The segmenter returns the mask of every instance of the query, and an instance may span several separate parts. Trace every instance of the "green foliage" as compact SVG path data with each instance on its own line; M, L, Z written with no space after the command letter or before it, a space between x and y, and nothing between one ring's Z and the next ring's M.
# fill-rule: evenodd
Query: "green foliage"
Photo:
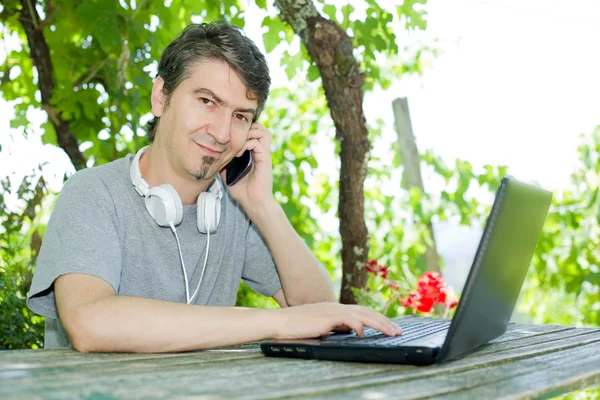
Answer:
M336 23L351 37L354 50L354 54L366 76L364 87L366 91L372 90L376 85L386 88L404 73L423 73L421 57L426 53L437 54L437 48L422 43L415 49L400 48L396 32L404 30L423 30L427 27L425 6L427 0L416 0L406 1L400 6L372 0L362 0L337 7L322 1L316 5L322 16ZM304 47L299 49L288 46L283 49L281 64L290 80L299 74L305 76L311 82L319 78L319 73ZM270 52L283 45L292 43L293 31L276 16L268 15L263 18L262 26L268 29L262 34L266 51ZM399 57L401 52L403 57Z
M281 21L278 17L266 16L263 20L261 26L268 28L263 35L263 40L266 52L269 53L273 51L278 45L282 43L282 40L286 40L288 44L292 41L294 34L293 30L288 25Z
M600 400L600 386L595 388L585 389L572 392L563 396L558 397L555 399L566 400Z
M317 133L330 131L333 125L329 116L324 94L313 86L308 85L294 90L279 88L273 90L265 111L264 123L273 133L273 145L272 149L275 199L280 203L292 225L297 232L332 274L340 262L332 251L339 247L339 243L335 243L334 239L318 222L324 214L331 213L333 205L337 205L335 183L335 175L318 173L319 163L315 154L317 141L323 139L317 137Z
M237 295L236 302L236 306L258 308L277 308L279 307L277 303L273 298L269 298L261 295L253 291L246 283L242 281L239 288Z
M404 0L402 5L397 6L397 11L399 18L403 18L405 22L405 28L408 30L412 28L417 28L425 31L427 23L424 17L427 13L422 9L414 8L417 4L422 6L426 4L426 0Z
M600 255L597 251L600 247L600 199L598 195L600 179L600 125L591 135L582 137L582 142L578 149L579 165L571 177L572 189L555 193L551 211L548 217L533 260L533 268L530 272L526 284L527 289L522 304L522 311L529 313L538 324L551 322L572 325L600 326Z
M33 314L27 307L25 302L27 293L33 275L35 259L41 240L40 233L37 228L41 202L46 192L45 182L42 177L34 184L35 174L25 178L17 191L20 199L24 200L24 207L14 213L6 208L4 195L0 192L0 223L0 328L0 349L38 348L43 347L44 317ZM4 193L9 193L10 183L8 177L1 182Z

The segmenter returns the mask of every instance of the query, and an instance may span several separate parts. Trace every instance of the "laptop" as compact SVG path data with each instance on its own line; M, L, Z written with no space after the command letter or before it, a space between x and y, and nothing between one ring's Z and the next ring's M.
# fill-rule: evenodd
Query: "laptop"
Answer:
M453 320L438 318L410 316L393 319L404 331L401 336L389 337L372 328L366 328L362 338L353 333L335 334L316 339L280 340L261 343L261 350L266 356L345 361L391 363L421 365L440 363L455 359L500 336L506 331L547 215L552 199L552 193L506 176L501 182L488 218L458 305Z

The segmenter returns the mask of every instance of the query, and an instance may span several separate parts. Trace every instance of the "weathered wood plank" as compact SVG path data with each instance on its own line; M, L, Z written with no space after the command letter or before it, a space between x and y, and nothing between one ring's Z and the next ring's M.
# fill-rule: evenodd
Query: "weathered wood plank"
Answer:
M274 398L293 395L313 395L320 392L334 393L340 390L382 385L451 374L499 364L512 360L524 359L531 356L548 354L557 349L567 349L579 346L583 343L596 343L600 341L600 332L588 333L586 340L578 336L555 341L548 346L540 344L505 352L493 353L486 357L471 357L441 366L422 368L403 366L262 358L208 362L202 361L207 354L201 353L188 354L177 363L175 359L136 360L115 369L103 370L103 365L90 365L73 367L68 371L57 371L55 375L44 375L36 377L35 388L28 387L27 378L30 382L32 377L16 377L2 381L0 394L38 398L51 393L59 397L68 397L74 394L85 396L101 393L106 396L133 398L163 396L172 398L191 395L262 398L268 395ZM5 389L5 384L11 388Z
M430 398L473 399L522 398L531 398L543 396L545 392L557 395L595 384L600 383L600 346L589 344L584 346L512 361L464 371L452 374L443 374L384 384L364 386L348 390L339 390L322 393L310 393L307 397L315 399L325 398L330 399L363 398L386 399L402 398L409 400ZM248 398L266 398L262 396Z
M586 335L590 333L599 332L600 330L589 328L583 328L579 329L561 330L550 333L525 336L508 341L492 342L484 345L473 352L477 357L495 352L504 351L535 345L535 344L548 343L554 341L582 335Z
M255 354L243 356L230 356L224 353L220 353L208 357L204 355L195 357L191 356L174 358L154 359L123 360L112 363L72 365L56 367L6 371L0 371L0 384L18 385L31 379L35 379L41 384L48 382L65 382L71 380L77 381L81 376L110 377L119 376L124 370L129 374L134 372L142 374L165 370L171 368L199 368L201 364L220 363L234 363L239 360L246 359L263 359L262 355Z
M198 352L155 354L111 353L89 353L83 354L71 349L49 350L36 350L14 351L21 354L0 354L0 379L2 379L2 371L10 371L26 369L37 369L54 368L100 364L110 364L130 361L145 360L179 359L187 357L194 354L203 354L203 356L208 362L214 358L227 360L239 358L258 357L262 355L256 344L251 347L237 349L231 348L227 348L216 350L207 350Z
M594 349L587 349L596 354L569 354L569 361L575 356L580 358L573 363L566 362L564 357L554 362L551 368L540 368L539 364L534 372L523 375L514 376L509 379L496 381L487 385L449 394L439 398L448 399L481 398L530 399L544 399L551 398L571 392L600 384L600 347L596 345Z
M128 398L148 398L159 392L169 396L180 391L182 387L191 388L196 394L209 395L222 395L231 397L228 393L232 391L236 392L272 386L281 387L296 374L302 373L307 382L315 381L333 376L354 376L360 373L360 365L348 363L334 369L327 363L312 362L309 370L305 360L284 360L259 358L250 360L238 360L234 362L223 362L212 365L204 362L195 364L191 361L185 364L163 365L166 360L152 365L146 365L147 361L140 361L123 365L118 369L107 371L96 365L87 366L82 368L73 367L56 374L37 376L35 380L30 377L17 377L3 381L0 387L0 399L11 395L29 398L40 398L49 393L58 397L69 397L75 393L82 396L88 396L94 393L101 393L105 396ZM382 369L386 367L373 364L368 367ZM30 387L29 382L35 381L35 387Z
M523 325L509 324L506 332L501 336L489 342L492 343L497 343L528 337L569 330L574 330L576 328L558 325Z
M374 375L372 374L347 378L337 378L333 380L323 380L311 383L310 388L297 381L288 381L287 387L271 392L273 398L282 398L287 396L312 395L319 392L334 393L347 389L359 388L363 386L377 386L397 382L411 381L422 378L429 379L436 376L445 376L471 370L478 374L483 367L494 367L509 362L571 349L590 344L597 346L600 342L600 331L596 330L585 339L581 336L567 338L559 341L554 341L547 345L543 343L511 351L492 353L485 357L478 357L474 354L453 362L437 366L433 366L402 371L398 369L391 368L387 371L382 371ZM251 399L264 397L264 393L258 392L253 393L247 392L245 398ZM568 352L562 354L566 357L570 357Z
M429 380L436 377L470 373L479 374L487 368L575 348L586 343L598 343L600 330L550 326L509 325L507 333L480 351L450 364L423 368L378 364L366 364L263 358L255 343L237 348L188 353L143 355L137 354L82 354L69 350L0 351L0 397L41 398L51 395L63 398L98 395L130 398L159 396L159 392L170 398L192 395L238 397L256 398L307 395L311 396L320 393L336 393L342 390L359 390L363 387L395 385L419 379ZM406 322L416 317L402 318Z

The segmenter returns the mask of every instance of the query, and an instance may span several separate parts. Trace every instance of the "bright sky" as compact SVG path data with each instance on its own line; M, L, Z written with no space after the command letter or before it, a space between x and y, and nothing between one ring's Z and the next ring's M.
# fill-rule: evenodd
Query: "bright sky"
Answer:
M402 79L383 96L377 97L381 103L367 104L368 115L387 116L389 100L397 96L408 96L415 135L421 150L431 148L447 159L462 158L476 165L491 164L505 164L514 177L536 181L550 189L566 187L575 162L579 134L591 132L596 125L600 125L600 62L597 41L600 36L600 2L593 0L574 0L567 3L553 0L428 1L429 19L428 34L443 38L445 53L432 61L432 68L421 78Z
M436 37L441 38L443 53L431 61L431 66L422 77L403 77L387 91L366 95L365 106L367 121L382 117L386 122L385 135L394 136L391 103L395 97L408 96L415 134L420 150L431 148L449 162L458 157L479 166L485 164L506 164L514 177L537 181L549 189L565 187L575 161L579 133L590 133L600 120L600 56L597 50L600 33L600 2L593 0L573 0L568 3L555 0L428 0L429 24L427 33L412 33L407 39L429 41ZM18 133L10 134L9 121L13 114L12 108L0 98L0 179L14 172L14 185L37 164L48 161L44 173L54 189L59 190L62 173L73 170L64 152L52 146L42 146L36 130L27 141ZM254 26L248 23L248 36L261 43L257 21ZM270 57L271 70L279 69L279 58ZM40 112L30 115L33 121L45 118L45 113ZM3 46L0 46L0 61L5 57Z

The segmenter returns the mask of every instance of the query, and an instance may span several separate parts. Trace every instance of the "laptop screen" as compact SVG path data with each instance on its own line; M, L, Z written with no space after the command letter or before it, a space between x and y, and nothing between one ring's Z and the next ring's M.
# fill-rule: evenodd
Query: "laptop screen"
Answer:
M503 334L509 322L539 238L552 198L552 193L507 177L502 180L489 216L457 309L438 359L439 363L459 356L482 344Z

